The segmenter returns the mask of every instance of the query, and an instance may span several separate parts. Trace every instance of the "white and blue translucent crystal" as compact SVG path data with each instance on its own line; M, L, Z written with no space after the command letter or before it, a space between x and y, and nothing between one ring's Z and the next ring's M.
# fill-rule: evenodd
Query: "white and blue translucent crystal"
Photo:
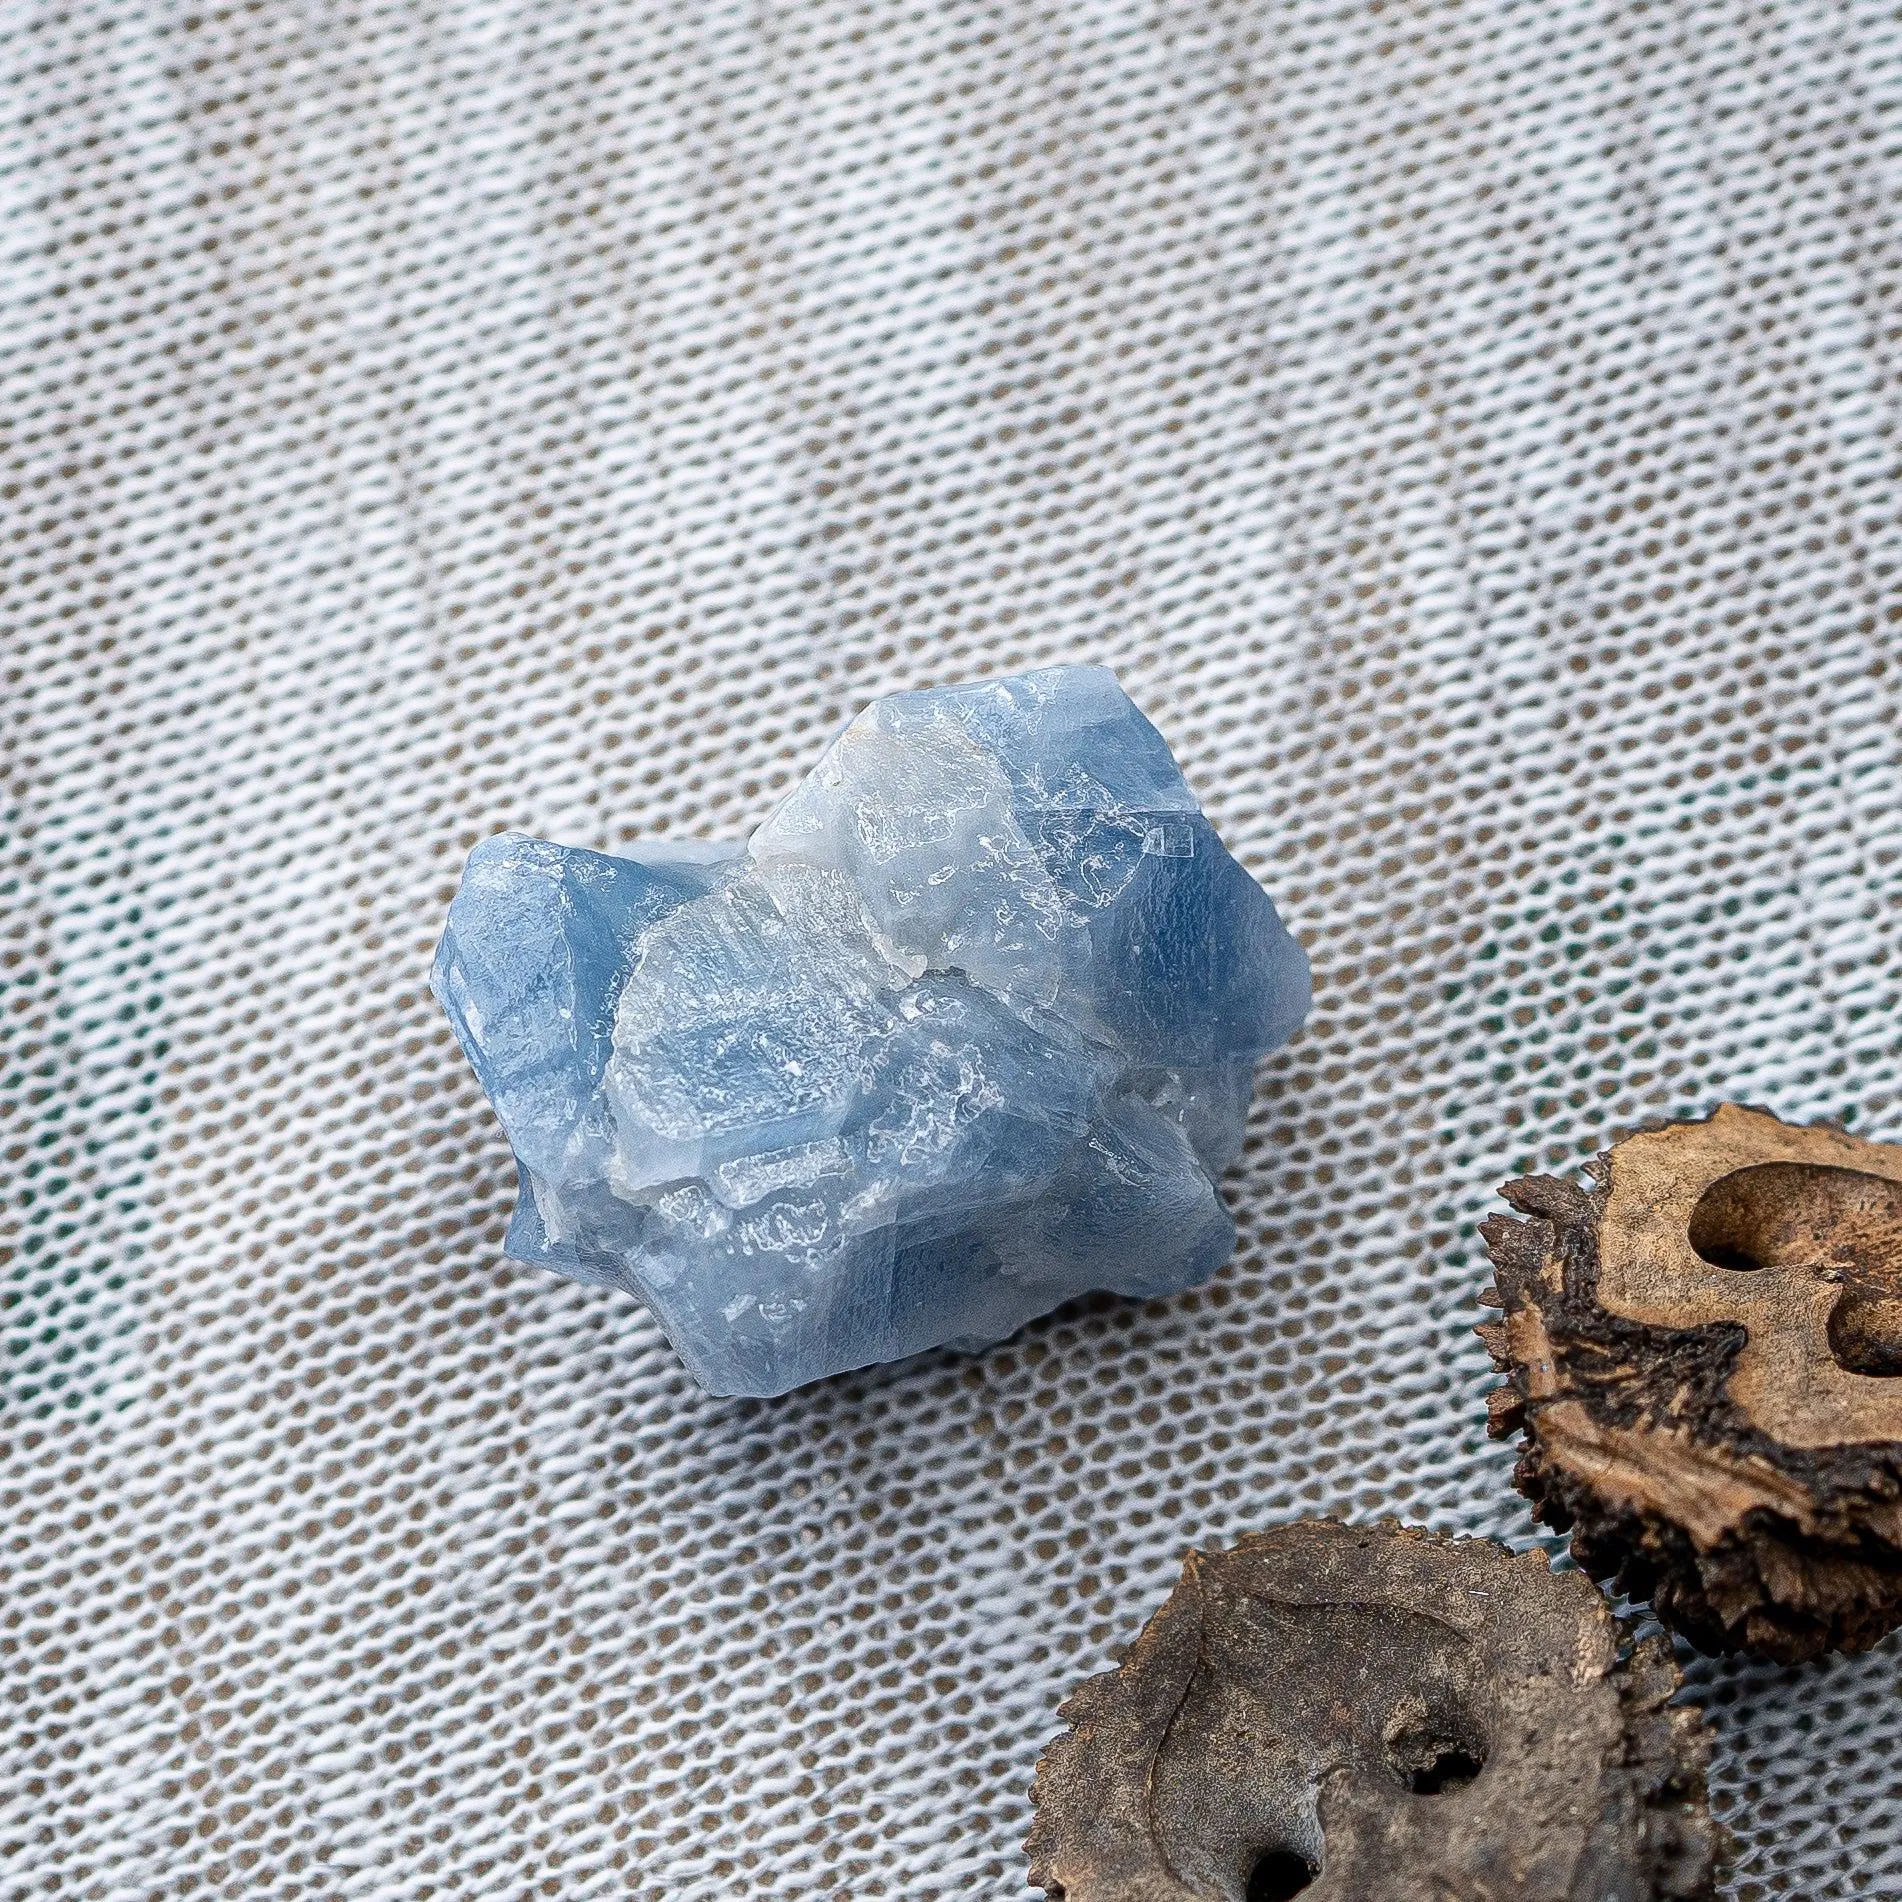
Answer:
M452 908L431 981L514 1146L522 1193L505 1245L510 1256L627 1290L651 1309L697 1380L716 1393L762 1395L941 1344L980 1347L1084 1290L1161 1295L1205 1279L1229 1252L1234 1228L1214 1181L1239 1148L1256 1058L1292 1035L1309 1005L1309 966L1264 892L1219 843L1159 735L1103 668L1067 667L960 687L894 695L865 709L746 845L644 846L625 859L506 834L475 848Z

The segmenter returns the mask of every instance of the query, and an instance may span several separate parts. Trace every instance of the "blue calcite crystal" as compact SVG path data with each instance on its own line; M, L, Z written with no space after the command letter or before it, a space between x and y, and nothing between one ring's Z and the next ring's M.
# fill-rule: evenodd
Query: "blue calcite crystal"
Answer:
M509 1255L630 1292L651 1309L696 1379L715 1393L760 1395L944 1343L977 1348L1086 1289L1157 1296L1203 1280L1230 1251L1234 1228L1214 1181L1239 1148L1256 1057L1291 1036L1309 1005L1308 964L1265 893L1223 848L1158 734L1104 668L1070 667L880 700L862 712L746 845L644 846L625 859L506 834L472 852L431 980L509 1136L522 1178Z

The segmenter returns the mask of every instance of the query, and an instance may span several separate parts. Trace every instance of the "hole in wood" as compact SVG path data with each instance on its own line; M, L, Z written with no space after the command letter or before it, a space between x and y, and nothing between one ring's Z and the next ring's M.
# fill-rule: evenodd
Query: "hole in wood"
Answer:
M1319 1871L1302 1854L1283 1848L1271 1848L1258 1856L1251 1870L1246 1891L1246 1902L1285 1902L1309 1888Z
M1832 1309L1827 1328L1829 1352L1846 1371L1877 1377L1902 1377L1902 1183L1856 1170L1816 1164L1777 1162L1750 1166L1717 1179L1699 1198L1687 1234L1693 1251L1712 1265L1739 1272L1789 1269L1842 1284L1843 1294Z
M1464 1788L1478 1776L1487 1758L1476 1726L1461 1712L1448 1710L1429 1711L1423 1698L1409 1696L1396 1708L1386 1726L1383 1741L1388 1764L1412 1793L1430 1797Z
M1459 1744L1448 1743L1438 1748L1431 1761L1413 1770L1407 1777L1408 1786L1416 1794L1435 1795L1465 1787L1478 1776L1483 1762Z
M1875 1378L1902 1378L1902 1299L1894 1295L1874 1296L1852 1290L1839 1301L1831 1313L1826 1337L1834 1359L1848 1371Z

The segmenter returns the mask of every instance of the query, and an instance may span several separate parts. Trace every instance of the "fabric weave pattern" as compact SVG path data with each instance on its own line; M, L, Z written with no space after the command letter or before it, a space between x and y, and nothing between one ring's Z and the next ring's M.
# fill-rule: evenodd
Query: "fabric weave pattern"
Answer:
M6 61L0 1048L0 1896L1018 1898L1030 1774L1061 1695L1135 1635L1187 1547L1312 1510L1532 1538L1505 1450L1483 1440L1477 1225L1507 1173L1570 1169L1632 1124L1734 1098L1899 1138L1902 685L1895 501L1900 27L1871 0L1411 0L1001 4L146 6L17 9ZM508 827L585 846L745 832L875 693L1071 659L1112 664L1315 960L1315 1014L1265 1072L1233 1199L1243 1241L1211 1287L1159 1304L1081 1303L979 1360L940 1355L761 1403L701 1396L627 1300L504 1265L508 1154L424 986L431 947L470 843ZM1740 1899L1902 1893L1898 1645L1804 1670L1698 1664Z

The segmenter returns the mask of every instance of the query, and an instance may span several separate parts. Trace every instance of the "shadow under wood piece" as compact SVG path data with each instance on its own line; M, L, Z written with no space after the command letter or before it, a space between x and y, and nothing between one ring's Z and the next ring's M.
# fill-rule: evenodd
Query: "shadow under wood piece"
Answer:
M1726 1104L1709 1118L1634 1135L1591 1164L1592 1190L1550 1177L1524 1177L1500 1191L1527 1220L1496 1216L1482 1225L1498 1283L1481 1298L1505 1314L1478 1330L1508 1382L1488 1402L1493 1434L1526 1433L1515 1480L1546 1524L1572 1531L1572 1553L1586 1570L1652 1602L1659 1618L1709 1652L1747 1651L1786 1661L1869 1647L1902 1620L1902 1147L1859 1140L1835 1128L1791 1126L1764 1112Z
M1027 1845L1031 1882L1062 1902L1479 1902L1634 1902L1713 1896L1714 1831L1704 1792L1705 1733L1696 1711L1668 1703L1681 1682L1668 1642L1659 1635L1633 1646L1596 1587L1576 1572L1552 1574L1543 1555L1409 1529L1310 1521L1247 1537L1229 1552L1188 1554L1178 1585L1117 1670L1087 1681L1059 1711L1072 1728L1047 1749L1032 1792L1037 1814Z

